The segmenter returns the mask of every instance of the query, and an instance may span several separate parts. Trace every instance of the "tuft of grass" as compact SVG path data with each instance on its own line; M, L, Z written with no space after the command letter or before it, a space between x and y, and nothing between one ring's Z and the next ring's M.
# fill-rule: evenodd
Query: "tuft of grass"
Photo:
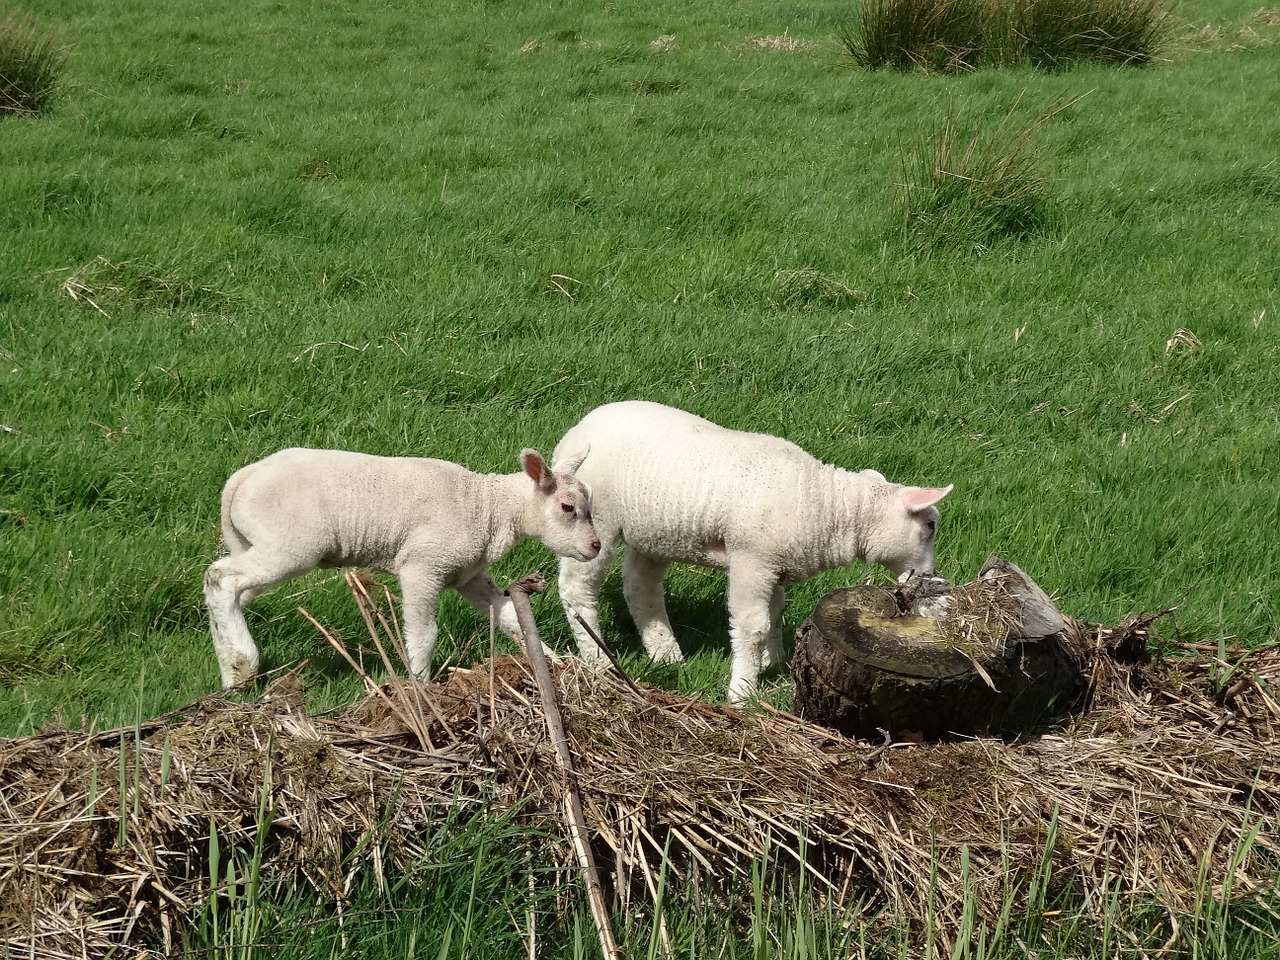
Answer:
M11 12L0 21L0 115L9 114L35 115L41 112L54 97L68 54L57 42L55 36L36 22L32 16Z
M865 303L868 299L865 291L853 288L838 278L829 276L818 270L809 267L795 270L780 270L775 274L776 296L770 302L778 308L799 309L808 312L821 308L850 309Z
M1036 0L1018 7L1012 26L1030 62L1041 69L1059 70L1081 62L1096 62L1120 65L1142 65L1151 62L1167 38L1168 8L1166 0Z
M952 73L976 69L983 57L986 13L984 0L864 0L858 26L842 28L840 37L842 45L856 64L873 70L888 67L896 70Z
M219 303L227 298L223 292L207 285L201 284L183 275L183 268L168 266L143 259L113 261L104 256L99 256L76 268L61 284L61 291L72 300L89 306L110 318L108 307L116 308L126 306L138 309L155 308L173 310L200 304Z
M841 43L854 62L869 69L890 68L906 71L953 73L974 70L982 66L1005 67L1027 62L1042 69L1059 70L1084 61L1136 66L1152 61L1167 38L1168 0L885 0L864 0L858 24L842 28Z
M743 41L740 47L743 51L764 52L810 52L820 48L820 44L816 41L792 36L785 32L779 35L758 36L750 37Z
M977 133L963 139L950 104L938 133L909 147L903 154L901 181L895 185L897 216L907 244L921 255L952 250L981 255L1002 239L1025 239L1046 232L1054 222L1054 207L1047 190L1051 181L1036 153L1037 137L1050 120L1070 104L1064 103L1041 115L1019 122L1012 109L989 135Z

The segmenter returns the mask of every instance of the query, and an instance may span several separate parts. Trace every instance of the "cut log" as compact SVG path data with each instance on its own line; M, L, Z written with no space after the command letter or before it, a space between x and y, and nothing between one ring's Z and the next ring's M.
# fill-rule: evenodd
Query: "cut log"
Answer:
M1087 688L1087 650L1081 629L1058 610L1048 596L1017 565L992 557L974 582L956 587L939 578L910 576L893 588L862 585L835 590L823 597L798 632L792 671L796 686L795 713L847 735L869 739L932 740L956 736L993 735L1018 736L1051 722L1079 706Z

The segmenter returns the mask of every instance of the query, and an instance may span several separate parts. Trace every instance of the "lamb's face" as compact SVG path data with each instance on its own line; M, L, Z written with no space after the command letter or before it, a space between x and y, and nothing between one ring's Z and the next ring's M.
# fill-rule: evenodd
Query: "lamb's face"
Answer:
M593 559L600 553L601 543L593 524L590 489L574 475L586 456L586 451L549 467L536 451L527 448L521 452L521 462L525 472L535 483L536 496L541 499L542 531L538 538L556 554L585 562Z
M953 487L941 488L900 487L893 490L887 497L867 538L868 549L866 558L869 562L880 563L899 575L911 570L928 575L935 574L935 547L937 528L940 516L935 504L950 492Z
M555 553L585 562L594 559L601 551L601 543L593 523L590 492L586 485L569 474L557 474L555 490L548 496L544 509L545 523L542 542Z

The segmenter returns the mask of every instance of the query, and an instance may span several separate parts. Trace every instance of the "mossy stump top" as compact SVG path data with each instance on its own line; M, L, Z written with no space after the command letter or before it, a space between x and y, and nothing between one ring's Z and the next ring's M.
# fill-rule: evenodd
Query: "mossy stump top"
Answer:
M955 586L936 578L911 578L893 588L863 585L838 589L824 596L798 632L792 668L796 686L795 711L802 718L863 739L931 740L980 735L1019 736L1051 722L1077 707L1087 686L1085 651L1074 623L1061 615L1041 589L1013 564L991 558L973 583Z

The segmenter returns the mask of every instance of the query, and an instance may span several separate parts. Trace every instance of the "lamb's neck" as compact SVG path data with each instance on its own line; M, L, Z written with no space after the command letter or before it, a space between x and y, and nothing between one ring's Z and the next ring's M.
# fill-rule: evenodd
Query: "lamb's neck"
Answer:
M489 476L490 488L488 526L490 537L487 551L489 562L494 562L504 556L519 542L540 532L541 516L529 496L529 478L522 473L508 475L496 474Z
M859 473L838 467L829 467L832 472L826 487L829 492L826 515L829 534L825 546L828 553L826 560L827 569L845 566L865 558L868 549L866 516L870 497L871 480Z

